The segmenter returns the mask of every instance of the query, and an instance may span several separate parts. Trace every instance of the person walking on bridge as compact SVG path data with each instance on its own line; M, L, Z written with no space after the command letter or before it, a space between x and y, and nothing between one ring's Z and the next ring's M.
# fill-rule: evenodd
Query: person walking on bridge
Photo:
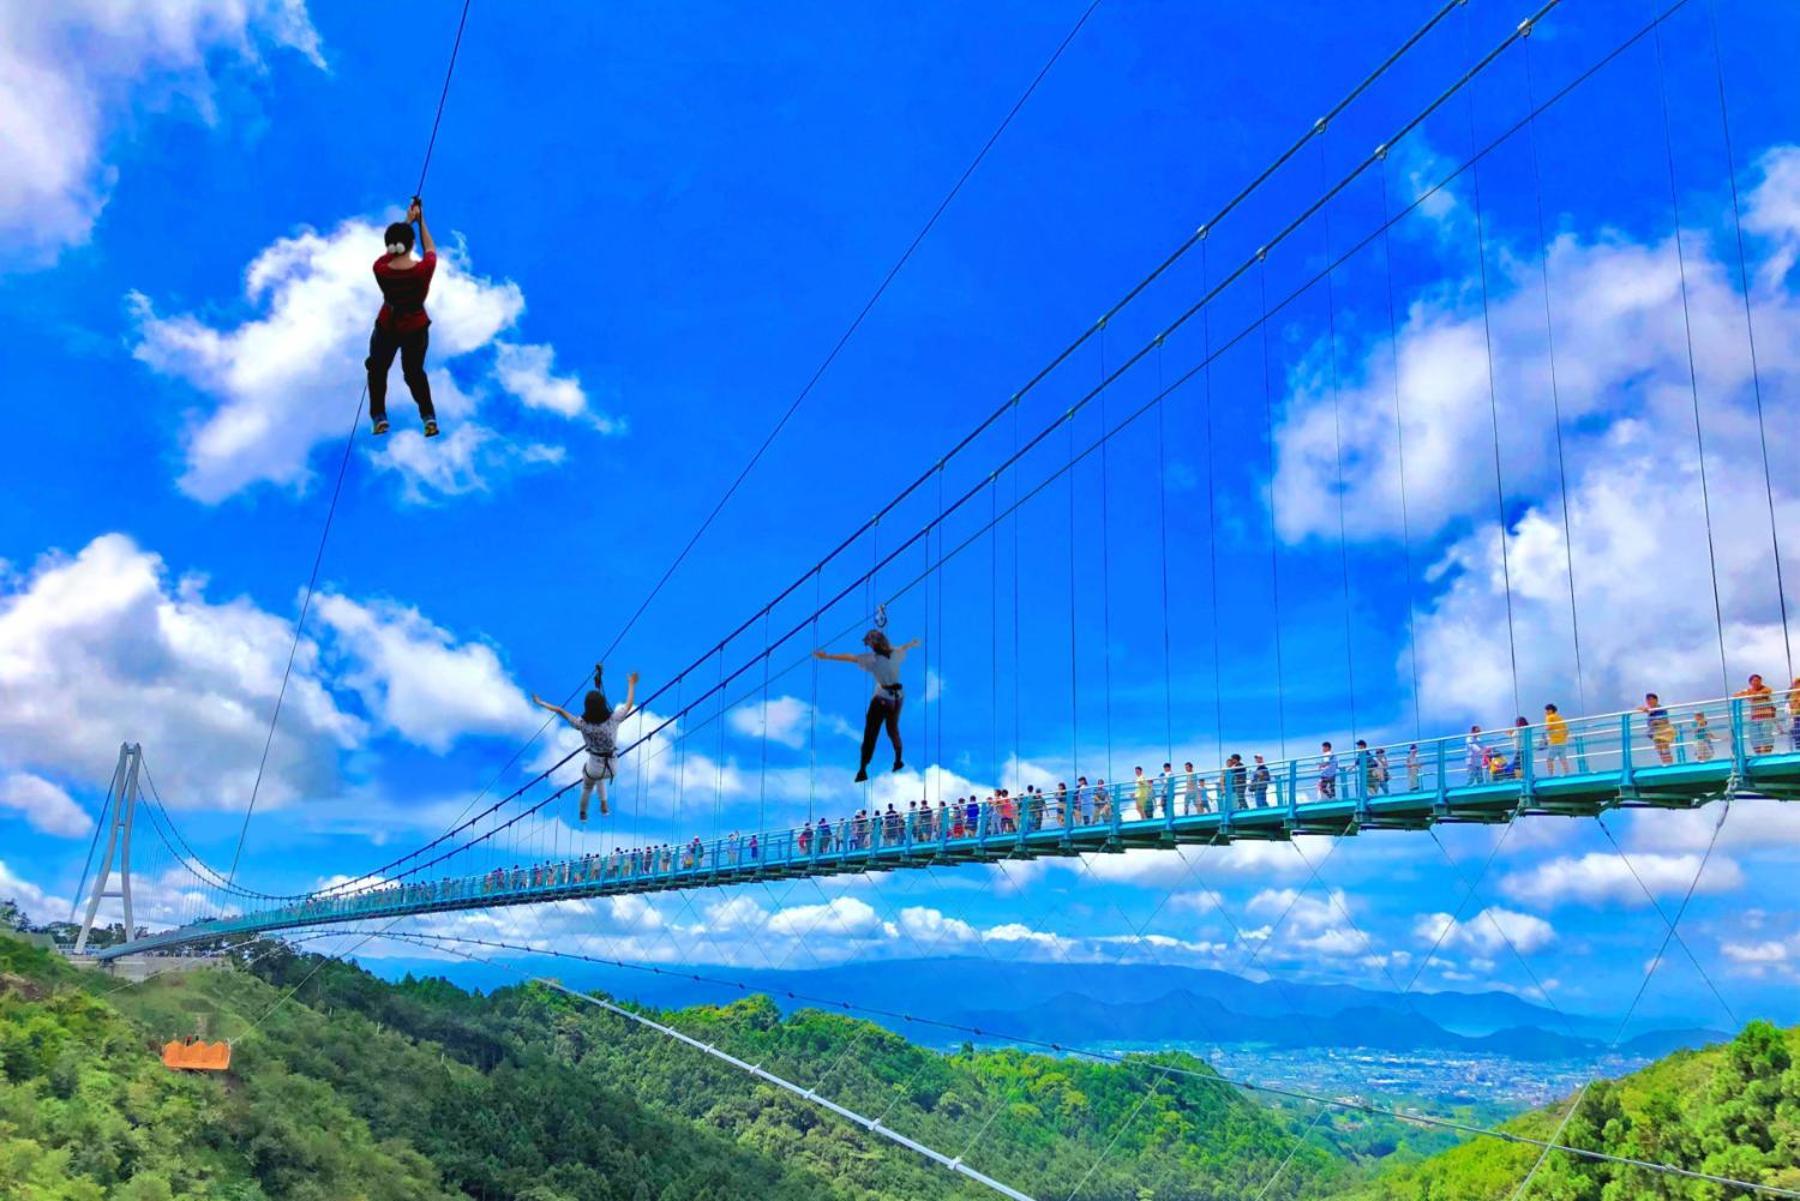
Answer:
M1800 676L1796 676L1793 681L1787 694L1789 718L1790 750L1800 751Z
M1547 702L1544 706L1544 739L1546 747L1546 771L1551 777L1570 774L1568 751L1569 734L1567 720L1560 715L1557 705Z
M1734 698L1740 698L1748 701L1746 714L1751 730L1752 754L1771 754L1774 749L1777 710L1773 692L1765 683L1761 674L1750 674L1745 688L1734 694Z
M903 686L900 679L901 666L908 652L922 643L918 638L895 648L881 629L871 629L862 639L867 651L861 654L840 654L818 649L814 652L816 659L852 663L873 676L874 692L866 713L859 768L855 780L860 783L868 779L867 768L873 756L880 731L885 725L894 753L893 771L900 772L904 767L899 721L903 700Z
M1668 710L1661 702L1658 694L1652 692L1645 695L1645 703L1639 707L1639 712L1644 714L1647 731L1660 763L1664 765L1674 764L1673 749L1676 737L1676 730Z

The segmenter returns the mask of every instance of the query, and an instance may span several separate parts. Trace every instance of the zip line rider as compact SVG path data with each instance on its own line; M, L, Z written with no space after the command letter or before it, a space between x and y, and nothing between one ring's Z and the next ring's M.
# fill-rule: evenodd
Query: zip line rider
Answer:
M900 667L907 653L921 644L920 638L895 648L880 629L871 629L862 640L868 652L860 654L840 654L818 649L813 653L817 659L850 663L859 666L874 678L874 692L866 713L859 769L855 778L856 782L866 782L868 765L872 758L880 730L885 725L894 753L893 771L898 772L904 768L899 721L903 700L903 686L900 681Z
M420 411L426 438L438 436L439 431L424 365L429 339L430 320L424 306L437 263L435 243L423 217L420 198L413 197L404 222L390 223L385 232L386 253L374 262L373 273L385 299L372 329L366 366L368 374L368 400L374 435L385 435L389 429L386 411L387 377L396 352L401 359L403 377ZM423 256L415 260L411 254L414 244L413 222L417 223Z
M628 674L628 690L625 704L616 711L610 705L603 689L602 668L597 665L595 673L595 688L586 693L582 717L578 718L559 706L546 702L534 693L533 703L561 717L581 734L587 757L583 765L579 817L582 822L587 821L590 794L598 791L601 816L608 815L607 784L615 778L616 740L618 727L634 710L638 672Z

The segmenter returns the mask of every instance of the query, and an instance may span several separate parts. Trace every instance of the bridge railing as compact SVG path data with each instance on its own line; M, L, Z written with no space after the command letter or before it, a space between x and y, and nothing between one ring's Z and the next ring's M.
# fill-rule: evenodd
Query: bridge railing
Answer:
M210 924L221 931L332 921L534 894L566 895L569 888L646 881L679 886L762 871L852 870L863 860L891 866L908 858L1042 850L1058 841L1085 847L1164 826L1172 835L1181 819L1213 815L1228 834L1235 818L1274 809L1286 810L1286 829L1304 829L1308 820L1377 824L1392 798L1471 799L1490 793L1551 807L1560 790L1604 782L1632 801L1640 770L1697 768L1708 780L1763 756L1800 751L1800 723L1791 722L1787 704L1729 698L1570 719L1561 728L1542 721L1439 738L1326 751L1269 762L1236 753L1211 771L1160 771L1068 788L872 811L769 830L610 852L313 898L272 911L224 917Z

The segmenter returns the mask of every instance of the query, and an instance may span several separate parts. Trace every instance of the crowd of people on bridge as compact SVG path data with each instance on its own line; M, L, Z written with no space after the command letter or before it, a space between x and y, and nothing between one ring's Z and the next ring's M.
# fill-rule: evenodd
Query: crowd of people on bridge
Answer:
M1020 793L1006 787L940 801L918 800L859 809L851 816L810 820L789 830L625 847L553 862L496 867L477 877L383 884L366 890L311 897L296 907L298 917L423 907L470 897L746 867L847 853L1123 824L1345 799L1521 780L1532 768L1543 779L1590 771L1589 754L1617 754L1620 716L1585 721L1579 734L1550 702L1538 724L1519 716L1509 728L1490 732L1475 724L1462 740L1461 770L1447 751L1453 740L1388 749L1359 740L1342 762L1331 741L1322 742L1319 754L1272 765L1260 754L1230 754L1217 772L1200 772L1193 762L1162 762L1158 771L1135 766L1129 778L1113 782L1083 775L1051 787L1028 783ZM1673 711L1653 692L1624 720L1634 739L1645 739L1658 764L1709 762L1730 751L1730 732L1716 728L1728 717L1699 705ZM1737 693L1746 753L1800 752L1800 677L1779 693L1754 674Z

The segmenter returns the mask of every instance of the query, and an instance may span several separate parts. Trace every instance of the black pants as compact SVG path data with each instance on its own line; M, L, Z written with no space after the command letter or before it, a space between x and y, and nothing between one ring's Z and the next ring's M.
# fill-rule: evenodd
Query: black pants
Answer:
M424 364L429 341L429 327L405 334L394 333L378 326L372 331L367 361L369 414L373 422L386 421L386 401L388 373L396 353L400 354L403 377L418 407L422 420L435 421L435 414Z
M880 729L885 725L893 748L896 763L902 759L902 745L899 725L902 697L896 693L876 696L872 698L867 710L861 752L861 768L866 769L873 756Z

